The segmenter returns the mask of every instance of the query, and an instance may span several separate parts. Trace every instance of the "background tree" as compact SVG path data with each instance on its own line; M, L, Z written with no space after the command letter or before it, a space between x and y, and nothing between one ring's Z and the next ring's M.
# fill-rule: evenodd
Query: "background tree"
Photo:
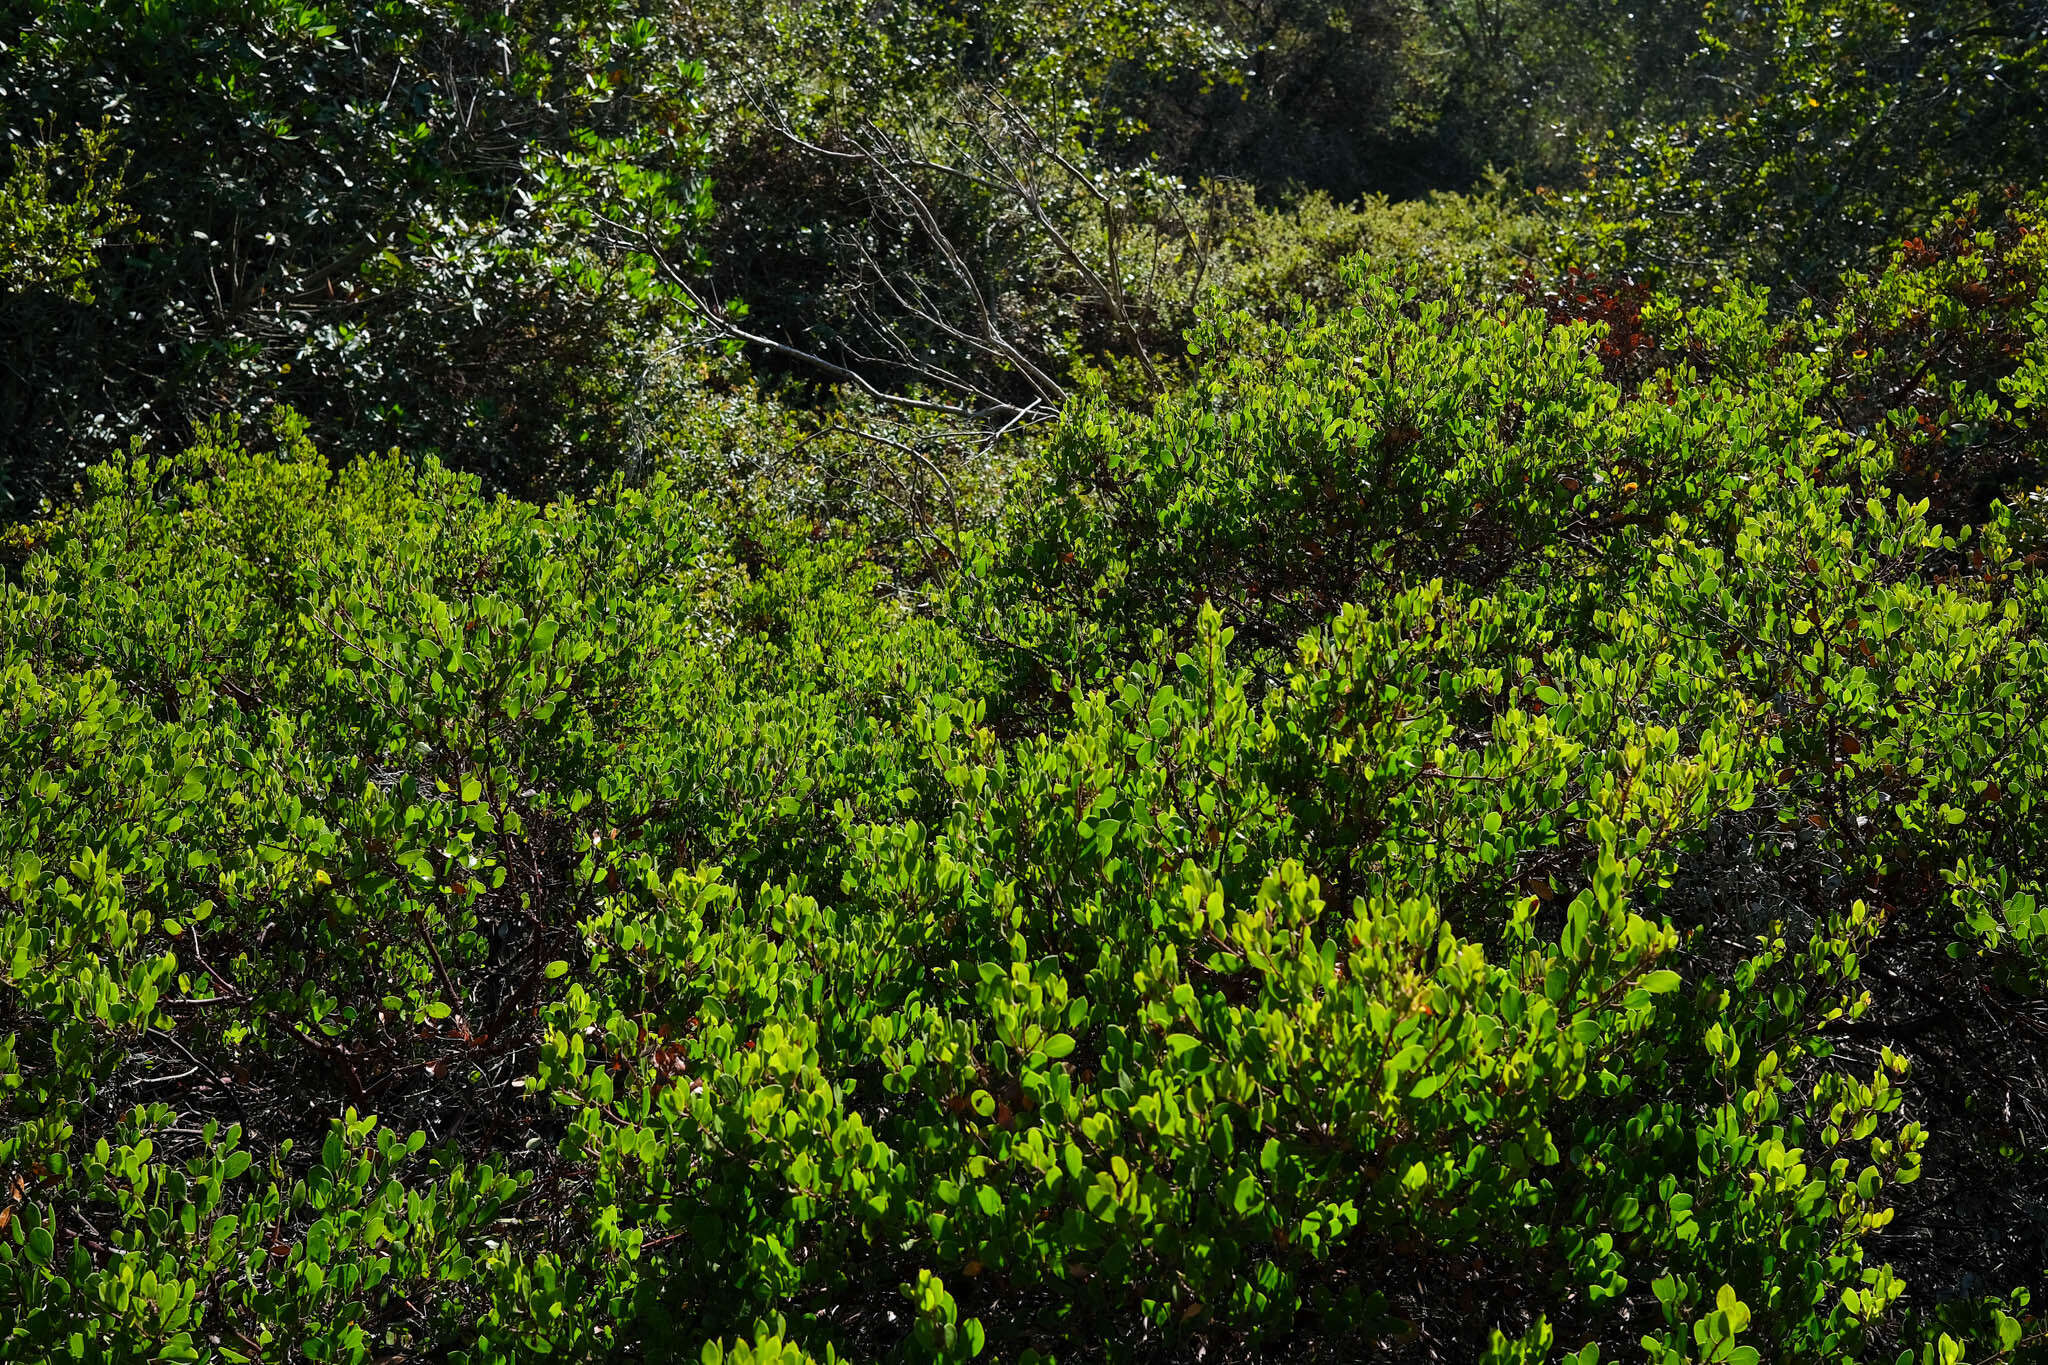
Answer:
M613 460L628 438L650 338L675 317L634 243L682 244L708 209L692 108L700 72L677 44L675 23L623 3L338 0L329 4L54 0L30 6L0 52L0 122L31 149L41 130L106 125L131 170L121 198L140 232L102 250L92 305L10 294L0 462L15 507L68 486L87 463L137 434L180 443L196 419L291 401L344 451L402 441L527 488Z
M1932 221L1957 195L2035 186L2048 174L2048 146L2037 132L2048 103L2048 6L2033 0L2000 3L1954 0L1908 5L1882 0L1773 0L1709 6L1685 96L1674 117L1649 121L1601 153L1593 180L1596 201L1610 218L1632 225L1632 260L1698 280L1731 266L1799 293L1823 292L1845 269L1866 265L1899 229Z

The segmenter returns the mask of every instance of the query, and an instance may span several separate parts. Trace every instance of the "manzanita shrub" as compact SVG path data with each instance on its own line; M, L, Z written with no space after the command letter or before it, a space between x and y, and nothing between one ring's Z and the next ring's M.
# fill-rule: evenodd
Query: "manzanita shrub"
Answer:
M2026 489L1936 506L1888 431L1830 419L1853 309L1794 344L1754 296L1641 305L1657 359L1640 373L1603 363L1601 327L1361 264L1348 302L1283 327L1225 314L1196 336L1196 374L1143 412L1083 394L998 521L961 532L937 582L899 583L859 526L784 521L671 476L537 509L393 456L330 470L287 417L267 441L215 428L182 455L103 466L78 509L24 531L0 608L0 1086L0 1355L28 1361L970 1360L2013 1361L2043 1357L2039 1033L2048 968L2041 869L2048 735L2048 585ZM2036 329L1990 382L2016 408L2042 365Z
M7 797L0 859L7 1113L0 1151L11 1184L2 1314L8 1357L365 1359L438 1334L491 1274L488 1255L535 1176L528 1145L553 1143L508 1101L535 1062L536 1009L589 954L581 924L618 882L618 849L797 884L839 876L843 812L887 819L920 807L914 743L900 717L929 693L973 693L976 674L941 628L902 618L878 597L851 541L790 543L753 574L731 552L749 537L661 482L590 505L540 508L479 497L472 480L376 458L333 476L288 420L262 450L223 430L174 460L139 458L98 471L88 504L45 536L6 599L0 701ZM576 1221L578 1205L548 1192L554 1216Z

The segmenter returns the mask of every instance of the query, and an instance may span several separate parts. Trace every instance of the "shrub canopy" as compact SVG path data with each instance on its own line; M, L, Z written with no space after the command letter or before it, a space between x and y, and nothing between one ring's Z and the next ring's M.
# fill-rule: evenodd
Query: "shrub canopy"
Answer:
M2036 145L2006 135L2039 100L2043 23L2028 6L1764 3L1737 7L1323 3L702 4L32 0L0 38L9 159L0 188L0 603L0 1360L52 1365L1134 1360L2009 1365L2048 1360L2048 858L2048 217ZM1340 200L1369 171L1432 196Z

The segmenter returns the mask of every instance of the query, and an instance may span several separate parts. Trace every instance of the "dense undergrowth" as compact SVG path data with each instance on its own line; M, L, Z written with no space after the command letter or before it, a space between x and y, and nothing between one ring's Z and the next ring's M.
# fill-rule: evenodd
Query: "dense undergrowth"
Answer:
M0 57L6 114L47 113L0 195L0 308L16 323L7 492L40 500L0 544L0 1360L98 1362L1230 1360L2012 1363L2048 1359L2048 500L2048 211L2006 130L2038 94L2035 15L1940 10L1966 43L1901 42L1895 64L1856 63L1906 20L1878 6L1658 12L1572 57L1573 6L1486 35L1487 7L1069 5L898 5L867 27L836 5L627 13L613 4L218 6L45 4ZM1325 189L1414 191L1417 161L1519 157L1522 175L1406 201L1286 193L1234 163L1336 143ZM1889 178L1847 146L1836 222L1791 235L1743 218L1810 195L1818 134L1854 108L1912 153ZM210 51L239 62L187 114L246 139L218 159L133 103ZM292 289L291 308L203 299L245 230L282 234L242 284ZM1399 75L1399 109L1337 109L1328 92L1360 71ZM1583 183L1535 192L1564 163L1535 124L1604 150ZM1674 63L1718 92L1672 112ZM410 114L358 87L412 76ZM1705 35L1688 59L1656 24Z

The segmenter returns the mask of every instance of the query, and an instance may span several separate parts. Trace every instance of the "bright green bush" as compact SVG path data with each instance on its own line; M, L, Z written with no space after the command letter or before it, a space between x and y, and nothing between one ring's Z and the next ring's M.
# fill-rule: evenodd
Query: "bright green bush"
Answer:
M1750 375L1665 375L1647 397L1609 381L1592 328L1552 326L1538 308L1457 282L1423 283L1416 272L1359 266L1351 269L1351 303L1270 322L1227 312L1191 336L1201 366L1193 382L1137 413L1105 401L1075 406L1054 439L995 592L996 632L1041 664L1074 675L1141 650L1153 629L1182 629L1205 600L1222 610L1249 647L1268 659L1349 603L1440 577L1476 588L1637 573L1648 539L1672 512L1717 519L1753 474L1783 464L1789 447L1819 461L1826 447L1807 440L1799 396L1820 380L1794 371L1757 386Z
M86 1301L108 1306L92 1348L125 1359L188 1329L194 1342L346 1360L446 1324L510 1186L520 1144L487 1139L481 1162L452 1156L467 1093L485 1097L497 1127L541 1000L553 994L619 847L799 880L837 876L840 809L892 816L919 800L900 718L926 691L973 686L939 631L903 620L872 593L855 544L722 526L708 505L655 486L549 512L481 497L469 480L380 458L333 477L289 422L271 452L220 433L176 460L135 459L100 471L87 507L55 526L4 603L5 849L6 1169L35 1182L17 1191L4 1311L10 1358L65 1348ZM321 1233L319 1209L353 1205L286 1157L319 1149L330 1119L374 1100L384 1126L438 1133L432 1153L410 1138L355 1185L407 1211ZM98 1260L132 1239L167 1317L140 1317ZM65 1229L57 1263L38 1250L62 1210L101 1230ZM420 1288L371 1291L379 1276L410 1276ZM761 557L753 574L730 551L744 541Z
M0 288L10 295L34 291L51 291L85 303L92 300L92 282L111 237L132 225L133 217L121 203L126 169L113 154L110 130L80 132L75 164L67 167L58 146L49 144L13 146L10 173L0 187ZM59 169L72 170L69 184Z
M1084 394L1016 486L940 531L844 493L839 428L816 430L821 470L798 470L798 421L740 390L678 429L699 458L541 509L393 454L331 470L288 416L265 443L216 426L183 455L103 465L77 509L18 531L0 626L0 1352L10 1360L1363 1359L1938 1362L2040 1359L2043 1256L2027 1202L2048 1172L2028 1122L2048 954L2041 913L2048 606L2033 515L1989 459L1976 501L1922 495L1914 439L1838 417L1880 390L1842 357L1875 329L1926 342L1911 314L1979 269L1907 255L1843 304L1781 320L1750 290L1702 307L1584 287L1584 313L1360 265L1348 300L1278 323L1224 312L1193 338L1198 373L1139 412ZM2013 311L2014 354L1951 374L1956 405L2031 401L2032 335ZM1994 243L1998 271L2032 269L2019 239ZM2019 417L1989 448L2025 449Z
M1621 1307L1649 1315L1657 1360L1746 1338L1794 1358L1860 1356L1899 1330L1899 1275L1868 1249L1921 1172L1926 1130L1901 1112L1908 1061L1888 1048L1867 1068L1839 1056L1832 1032L1870 1020L1864 962L1887 961L1885 939L1965 928L1941 890L1883 911L1855 891L1905 848L1946 858L1990 832L1960 809L1999 758L1962 746L1948 705L1920 706L1929 674L1986 680L1967 728L1993 734L2037 686L2040 606L2011 610L2006 630L1969 632L1986 608L1915 573L1945 541L1910 509L1846 518L1843 496L1790 476L1739 533L1734 558L1666 537L1639 603L1599 614L1599 645L1491 665L1513 613L1428 590L1338 616L1263 704L1250 700L1213 612L1174 669L1141 668L1113 692L1080 699L1062 737L1006 746L958 703L923 727L954 797L948 821L852 828L856 860L837 897L739 896L681 872L593 924L608 959L634 963L627 993L573 992L554 1015L538 1079L576 1112L567 1146L598 1165L606 1209L689 1252L633 1271L661 1304L713 1304L735 1284L758 1286L757 1309L875 1298L917 1274L922 1346L943 1356L956 1318L979 1321L965 1339L1005 1357L1104 1330L1169 1352L1195 1341L1366 1347L1470 1320L1422 1285L1472 1277L1472 1257L1492 1262L1498 1315L1549 1305L1576 1333L1617 1346ZM1815 906L1702 902L1703 852L1744 828L1766 884L1840 857L1847 889ZM1868 632L1875 658L1811 645L1807 635ZM1853 729L1863 782L1825 767Z

